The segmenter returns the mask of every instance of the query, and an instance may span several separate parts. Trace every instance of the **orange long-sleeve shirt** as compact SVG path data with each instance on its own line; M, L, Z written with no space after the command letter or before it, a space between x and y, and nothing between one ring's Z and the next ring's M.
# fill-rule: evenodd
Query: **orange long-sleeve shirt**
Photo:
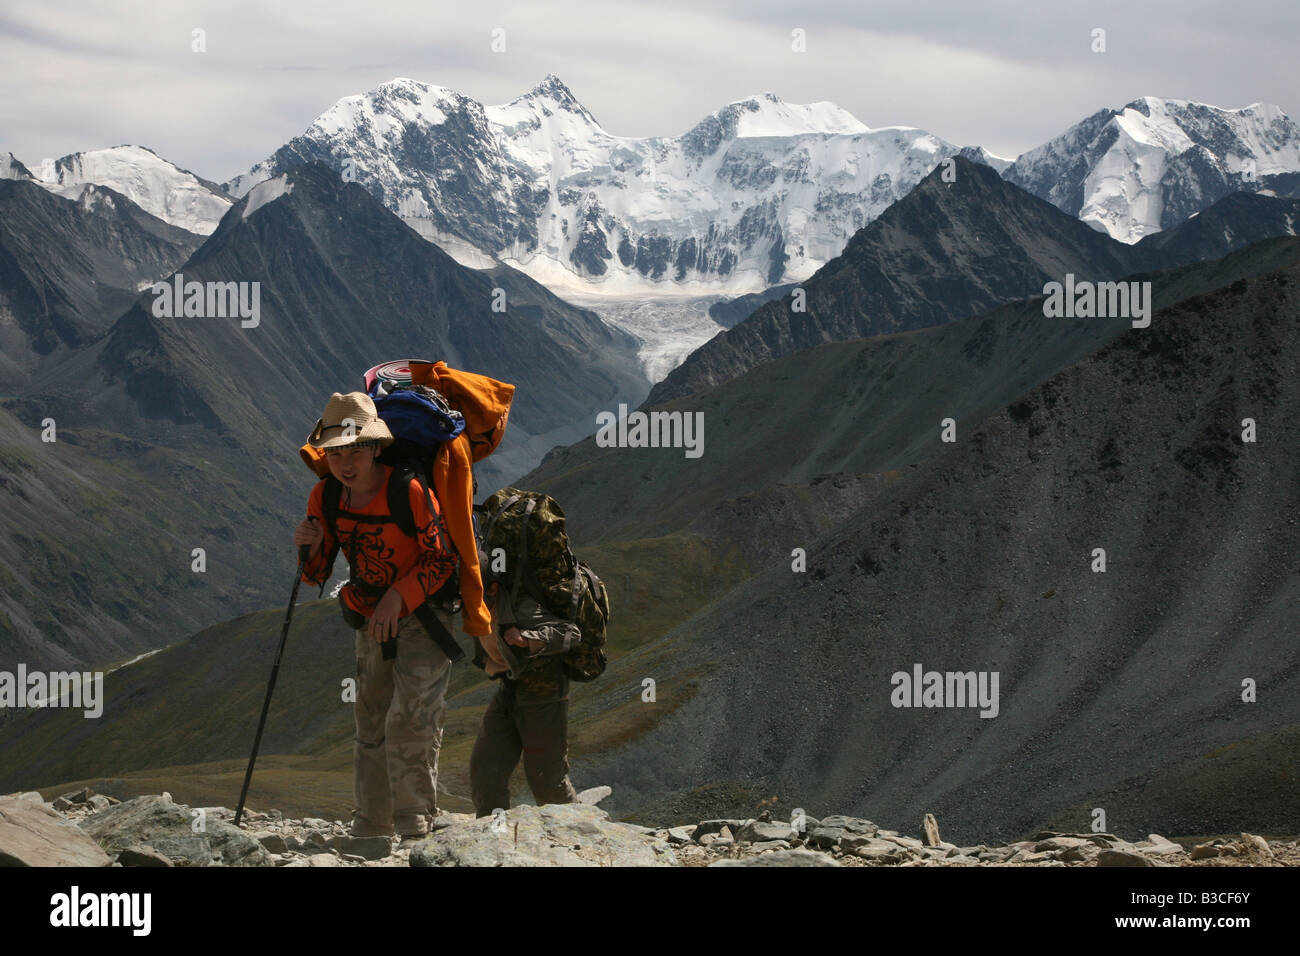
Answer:
M438 502L426 497L418 481L412 478L408 491L417 534L414 538L403 533L396 523L372 523L340 514L336 521L344 555L351 556L358 577L368 585L383 589L394 586L403 599L402 617L408 615L442 587L454 571L457 559L453 544L444 535L438 515ZM308 515L317 518L324 532L322 546L304 568L303 581L323 586L333 569L324 565L336 542L323 513L324 480L313 487L308 504ZM340 511L378 518L388 517L387 488L392 475L392 467L380 465L386 472L384 482L364 508L349 508L346 488L340 502ZM341 592L348 606L367 617L372 614L383 591L371 598L350 583Z

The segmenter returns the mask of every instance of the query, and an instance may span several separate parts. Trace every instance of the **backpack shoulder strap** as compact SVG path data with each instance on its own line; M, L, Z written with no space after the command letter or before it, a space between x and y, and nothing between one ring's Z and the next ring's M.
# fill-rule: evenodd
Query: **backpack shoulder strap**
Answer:
M337 522L340 507L342 484L331 475L323 478L322 508L325 522L330 532L337 541L338 537Z
M322 492L322 509L326 525L334 543L331 550L326 559L326 580L321 585L321 594L332 570L341 547L341 543L337 525L342 489L341 483L330 474L321 480L325 483Z
M412 477L417 477L418 469L413 469L407 463L392 466L387 489L388 510L401 531L409 537L416 537L415 523L409 499L409 485ZM425 487L422 477L420 486Z
M418 482L427 506L444 544L449 545L453 541L447 530L433 492L425 478L423 469L407 462L392 467L387 493L389 513L401 531L409 537L417 537L418 533L409 498L410 481L414 479Z

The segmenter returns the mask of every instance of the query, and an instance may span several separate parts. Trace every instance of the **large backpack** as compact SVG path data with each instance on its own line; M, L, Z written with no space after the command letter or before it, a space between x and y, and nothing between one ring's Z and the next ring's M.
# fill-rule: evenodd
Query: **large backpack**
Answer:
M513 605L523 591L556 616L577 624L582 634L580 643L565 653L562 660L564 671L571 679L582 682L594 680L607 667L606 640L610 601L604 584L587 565L577 560L569 545L563 511L553 499L544 494L506 487L488 497L479 510L482 548L490 565L504 555L505 567L502 587L507 588Z

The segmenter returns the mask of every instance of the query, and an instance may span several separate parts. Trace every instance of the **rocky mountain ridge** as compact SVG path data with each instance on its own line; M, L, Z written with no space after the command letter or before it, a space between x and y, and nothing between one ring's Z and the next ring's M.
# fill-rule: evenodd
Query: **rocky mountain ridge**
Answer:
M689 825L654 828L613 821L605 811L588 803L518 807L479 820L468 814L439 814L429 837L400 841L387 837L351 837L344 822L315 818L287 819L278 810L245 811L242 828L232 826L234 812L224 807L193 808L173 802L169 794L140 796L124 802L82 789L45 802L37 791L0 797L0 865L160 867L223 866L284 867L505 866L994 866L1107 867L1300 866L1300 840L1272 840L1244 832L1237 838L1173 841L1154 833L1134 843L1105 832L1067 833L1044 831L1011 843L959 846L942 840L934 815L926 814L916 837L880 827L866 819L833 814L817 819L798 811L790 821L774 820L768 811L750 819L712 819Z

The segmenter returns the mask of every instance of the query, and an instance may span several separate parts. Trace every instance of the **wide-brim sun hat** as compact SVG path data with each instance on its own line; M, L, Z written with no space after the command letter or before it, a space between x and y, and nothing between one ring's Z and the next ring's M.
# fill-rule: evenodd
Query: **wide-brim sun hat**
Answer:
M385 422L379 417L373 400L366 394L358 391L345 394L334 392L308 439L308 444L315 448L324 449L374 442L385 448L394 438Z

